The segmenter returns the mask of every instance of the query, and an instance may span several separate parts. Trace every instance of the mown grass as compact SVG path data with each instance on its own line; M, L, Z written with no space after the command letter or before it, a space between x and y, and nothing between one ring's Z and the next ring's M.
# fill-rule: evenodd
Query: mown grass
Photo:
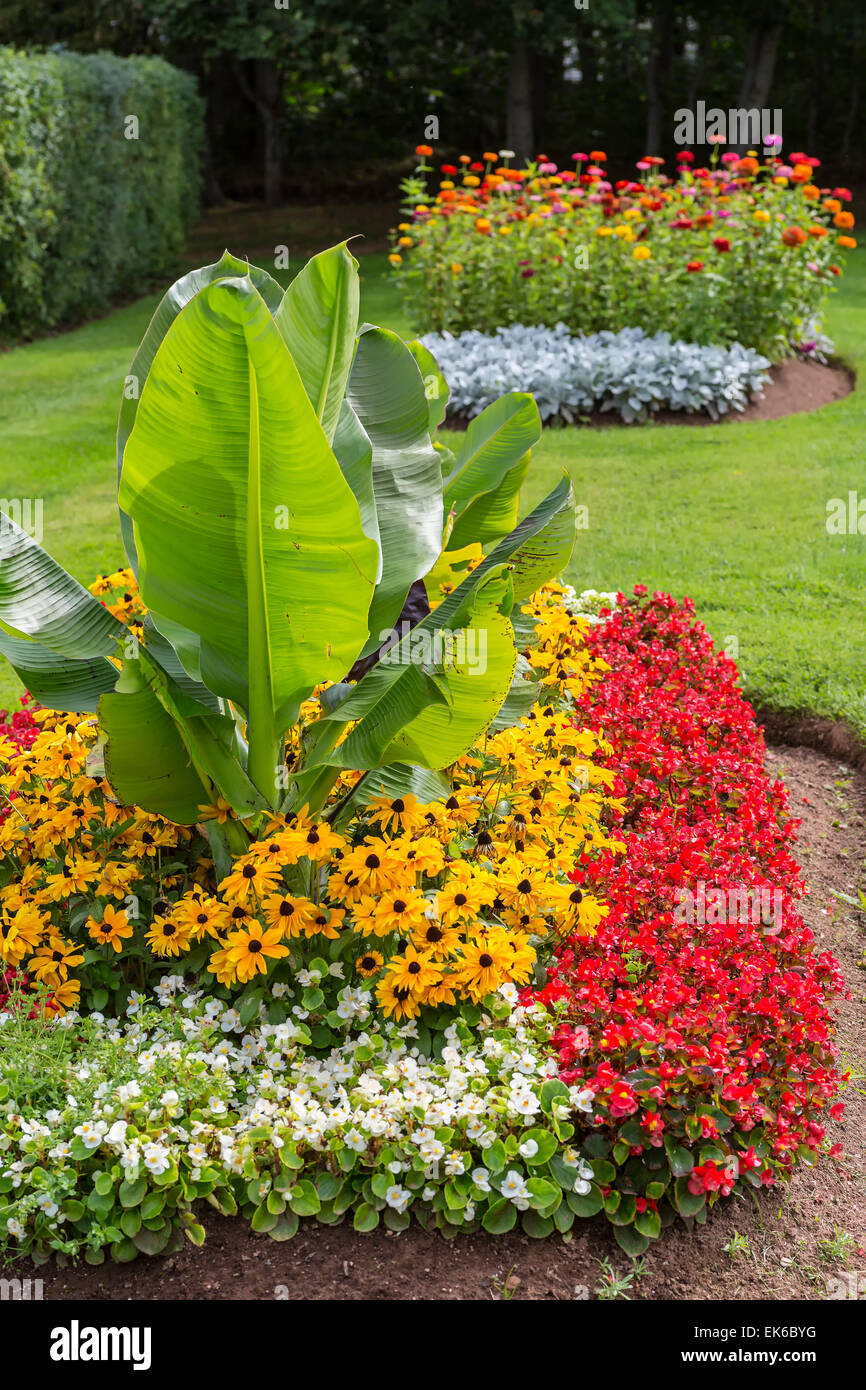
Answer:
M847 719L866 738L866 536L828 536L826 501L866 487L862 442L866 433L866 390L860 389L843 401L817 412L773 422L713 426L546 430L528 498L534 502L565 467L574 479L577 499L588 508L589 527L580 534L568 577L582 587L629 589L636 582L694 598L699 615L720 645L736 638L739 662L749 694L765 705ZM0 355L0 496L43 498L45 547L82 582L123 563L114 502L114 431L123 378L158 298L152 295L81 328ZM866 366L866 263L855 255L829 316L829 329L845 359L863 375ZM362 257L362 316L408 335L412 329L385 274L385 255L379 251ZM271 269L274 256L256 253L279 242L277 224L235 246L238 228L217 217L197 230L190 265L215 258L225 243ZM292 272L303 262L296 250L319 228L324 244L340 237L330 211L310 229L303 225L281 240L290 247ZM21 686L5 663L0 673L0 707L16 699ZM351 209L346 208L343 235L355 231Z

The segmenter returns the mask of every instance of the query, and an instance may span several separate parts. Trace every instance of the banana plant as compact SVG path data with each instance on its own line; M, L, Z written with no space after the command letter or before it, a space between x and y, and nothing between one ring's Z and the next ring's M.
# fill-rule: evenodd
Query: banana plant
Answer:
M176 281L155 312L126 379L117 435L117 495L121 537L148 613L140 641L10 519L0 516L0 649L38 700L53 708L97 714L107 779L121 800L190 826L221 796L235 813L223 826L207 826L222 855L244 848L269 814L303 806L320 813L342 771L361 770L367 790L439 795L447 785L438 774L465 753L491 725L526 705L527 671L518 662L511 611L568 561L574 538L573 502L567 478L523 521L517 522L519 494L541 426L532 396L514 392L487 408L452 450L439 435L448 389L427 349L359 320L359 269L345 242L311 259L285 292L267 273L229 255ZM481 544L484 560L402 636L398 627L410 590L468 542ZM484 634L486 660L475 670L438 639ZM302 753L287 764L286 736L319 686L322 714L290 743ZM357 683L345 678L358 660L372 655Z

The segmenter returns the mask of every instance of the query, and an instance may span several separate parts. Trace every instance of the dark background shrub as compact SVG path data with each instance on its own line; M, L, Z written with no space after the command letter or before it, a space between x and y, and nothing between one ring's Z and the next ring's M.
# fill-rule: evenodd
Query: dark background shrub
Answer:
M116 297L139 292L174 266L199 204L203 109L194 77L159 58L67 53L24 54L0 48L0 338L17 338L103 312ZM131 116L138 120L138 138L132 138Z

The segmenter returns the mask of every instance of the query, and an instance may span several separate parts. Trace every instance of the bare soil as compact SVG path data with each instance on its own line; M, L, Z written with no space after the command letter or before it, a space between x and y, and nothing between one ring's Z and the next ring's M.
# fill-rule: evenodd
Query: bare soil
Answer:
M792 358L770 368L771 381L762 394L754 396L744 411L731 411L719 421L713 421L708 414L687 414L675 411L661 411L653 417L660 423L680 425L698 425L775 420L794 414L812 412L847 396L855 388L855 373L841 363L823 363ZM592 424L609 422L609 415L593 414Z
M866 878L866 773L808 747L777 747L768 750L768 768L790 787L793 814L802 819L797 853L809 888L801 909L821 948L833 950L839 960L851 995L838 1004L840 1065L854 1075L845 1093L846 1121L828 1123L828 1144L842 1142L839 1158L823 1157L816 1169L800 1168L787 1189L719 1202L703 1228L672 1227L634 1268L602 1221L578 1223L569 1243L557 1235L541 1242L521 1235L459 1237L450 1241L415 1227L398 1234L379 1229L364 1236L348 1225L329 1228L305 1221L298 1235L285 1245L251 1233L243 1220L206 1216L207 1242L166 1258L142 1259L131 1265L59 1270L53 1265L19 1271L43 1279L46 1300L500 1300L597 1299L608 1273L633 1277L627 1293L632 1300L822 1300L833 1290L827 1280L860 1274L861 1298L866 1292L866 962L866 915L831 896L834 889L853 895ZM740 1254L725 1250L736 1235L748 1242Z

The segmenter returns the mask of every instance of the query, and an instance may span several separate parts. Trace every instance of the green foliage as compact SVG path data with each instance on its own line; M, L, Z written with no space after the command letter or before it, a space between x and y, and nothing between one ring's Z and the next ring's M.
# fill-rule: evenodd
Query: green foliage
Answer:
M511 608L566 564L574 541L574 512L566 479L517 526L518 493L540 425L532 397L515 393L487 409L443 485L448 450L431 440L428 397L416 357L397 335L365 324L359 331L358 265L343 243L314 258L285 293L270 276L225 253L219 262L182 277L161 301L135 357L119 418L117 468L121 532L149 616L142 633L131 634L10 519L0 533L0 649L22 674L38 668L42 700L56 709L74 695L79 710L98 709L108 777L121 799L181 824L195 824L199 807L223 798L255 835L264 810L322 809L341 768L371 769L409 763L408 779L448 766L462 756L500 715L518 668ZM437 566L457 512L485 542L487 555L418 626L422 650L405 640L352 689L347 679L360 655L378 651L399 618L411 587ZM333 683L318 721L309 725L286 763L286 736L318 685ZM484 640L484 660L469 667L442 641L478 629ZM247 847L236 820L223 832L212 826L214 854ZM124 665L114 689L106 694L106 657ZM339 750L340 724L358 722Z
M29 1018L15 995L0 1020L0 1257L26 1254L41 1264L53 1256L96 1264L172 1252L187 1238L199 1246L206 1236L200 1218L205 1201L223 1215L243 1215L256 1233L290 1240L304 1217L335 1225L348 1220L358 1232L406 1229L413 1218L447 1236L483 1229L496 1235L516 1228L535 1238L569 1231L576 1214L593 1215L593 1166L572 1143L574 1125L542 1111L528 1124L516 1108L510 1056L518 1048L524 1065L521 1095L533 1105L543 1088L556 1016L542 1008L514 1011L501 995L487 996L484 1019L470 1025L455 1012L419 1050L394 1025L372 1020L366 1007L354 1021L341 1021L323 1069L307 1023L268 1024L262 1003L246 1019L197 993L175 1003L164 990L161 1010L135 999L131 1021L107 1026L100 1015L49 1022ZM458 1111L449 1124L427 1125L424 1106L403 1091L419 1065L421 1083L437 1096L483 1054L485 1070L469 1083L475 1110ZM324 1098L330 1066L341 1066L353 1101L340 1115ZM300 1126L293 1104L296 1091L309 1101L311 1087L317 1104ZM382 1093L386 1093L392 1122L387 1141L379 1133ZM270 1068L279 1052L279 1088ZM258 1044L250 1057L242 1048L252 1037Z
M198 207L200 151L204 112L193 77L156 58L64 53L26 54L0 48L0 337L15 339L104 312L115 298L140 291L175 262ZM127 138L135 130L128 118L138 119L137 138Z

